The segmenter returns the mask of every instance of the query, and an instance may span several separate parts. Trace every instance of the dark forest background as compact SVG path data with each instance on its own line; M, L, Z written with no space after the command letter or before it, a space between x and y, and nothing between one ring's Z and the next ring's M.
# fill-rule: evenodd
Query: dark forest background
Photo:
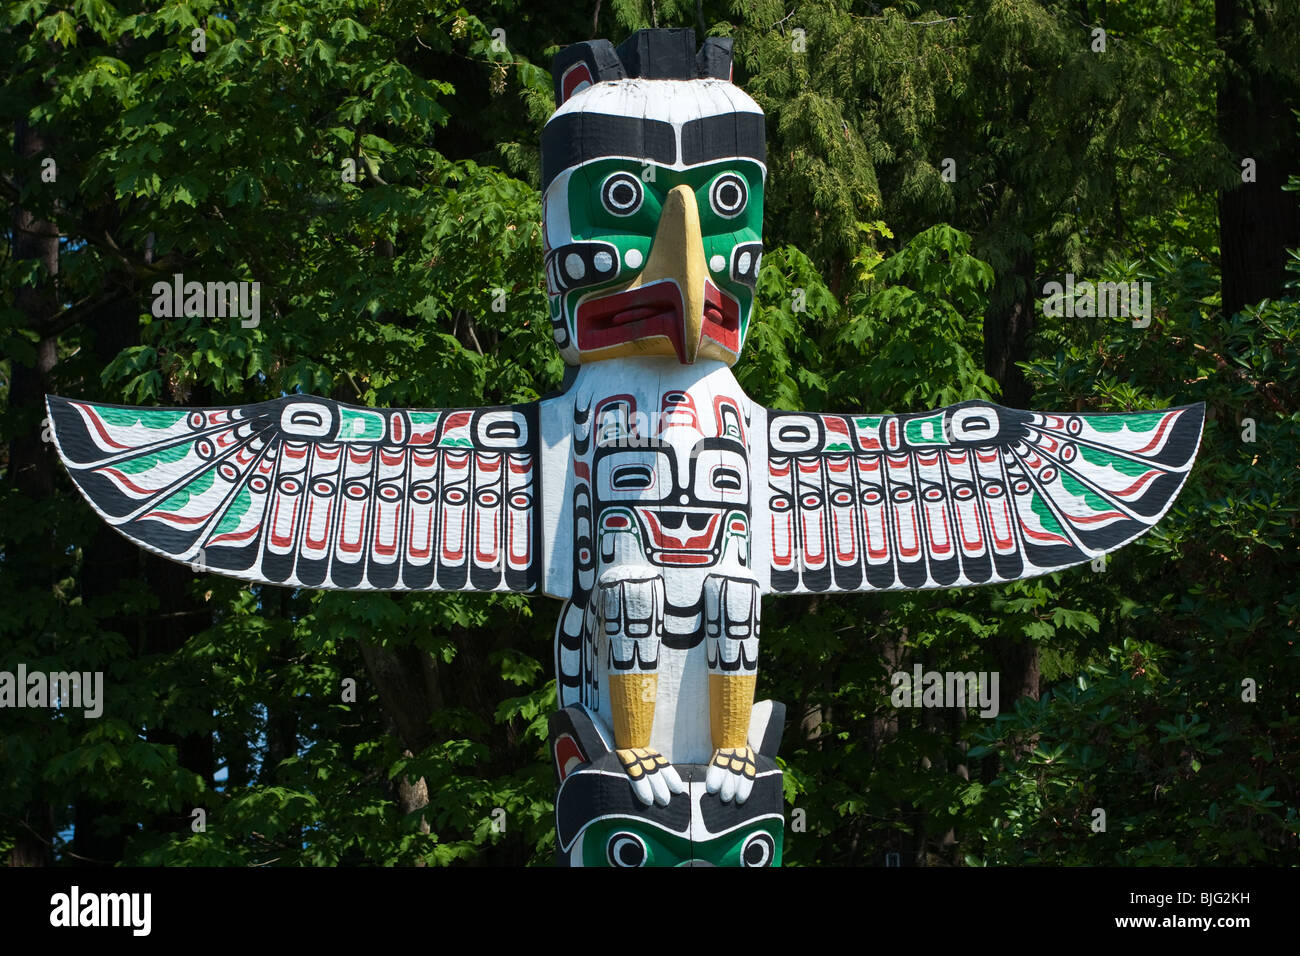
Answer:
M251 586L155 559L108 529L71 487L43 427L45 392L130 404L198 405L252 403L299 390L359 404L444 407L531 400L560 385L542 283L538 140L553 103L548 62L562 44L657 25L735 37L736 79L766 110L770 172L758 319L736 373L750 395L774 408L914 412L974 396L1042 410L1141 410L1204 400L1209 410L1198 463L1174 508L1153 531L1108 561L1009 586L929 593L769 599L758 694L786 702L787 863L804 865L1275 864L1300 862L1300 553L1300 284L1300 5L1262 0L970 0L947 3L775 0L534 0L462 6L443 0L191 3L27 0L0 11L0 198L7 207L0 276L0 667L105 672L104 716L34 709L0 710L0 856L12 864L548 864L554 848L545 725L554 704L551 645L557 602L514 596L333 594ZM1001 716L890 706L888 674L913 667L1000 672ZM152 283L173 275L261 282L261 323L150 315ZM1070 274L1078 280L1150 281L1154 314L1144 328L1123 317L1048 318L1043 287Z

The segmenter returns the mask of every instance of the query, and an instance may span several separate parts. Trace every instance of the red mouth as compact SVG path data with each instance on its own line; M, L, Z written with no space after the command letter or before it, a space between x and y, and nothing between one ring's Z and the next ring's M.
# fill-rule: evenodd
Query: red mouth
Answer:
M732 353L739 353L739 303L729 295L724 293L710 281L705 282L705 299L703 311L702 340L711 339Z
M672 561L667 553L662 559L670 563L702 563L694 559L710 560L711 556L707 554L713 547L721 516L718 512L706 513L678 511L657 512L646 509L640 511L656 548L673 553L689 560ZM704 554L687 554L690 552L707 552Z
M580 351L596 350L657 337L668 339L682 364L688 364L685 355L684 306L680 288L673 280L662 280L638 288L585 301L578 306L576 317L578 347ZM739 303L706 279L700 344L710 339L733 354L739 351Z
M692 552L660 552L656 555L658 563L665 565L677 565L690 566L711 564L714 559L711 553L704 552L700 553Z

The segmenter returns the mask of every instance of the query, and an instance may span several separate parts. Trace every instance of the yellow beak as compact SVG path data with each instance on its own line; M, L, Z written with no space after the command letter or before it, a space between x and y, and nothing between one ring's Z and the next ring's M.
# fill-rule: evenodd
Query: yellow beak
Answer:
M675 282L680 290L683 303L683 327L684 359L687 364L694 363L699 350L704 309L704 293L708 270L704 254L701 228L695 195L689 186L683 184L673 188L666 198L648 258L640 275L627 288L632 289L667 279Z

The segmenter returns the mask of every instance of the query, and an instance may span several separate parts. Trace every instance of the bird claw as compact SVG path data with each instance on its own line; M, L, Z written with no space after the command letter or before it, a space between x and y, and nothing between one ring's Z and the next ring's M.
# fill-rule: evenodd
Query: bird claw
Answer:
M735 748L720 748L715 751L708 768L705 781L707 793L717 793L723 802L734 800L737 805L744 804L752 791L756 774L756 763L754 751L747 746Z
M617 749L616 753L629 778L634 794L640 802L648 806L652 804L667 806L672 795L685 792L685 788L676 769L658 752L648 748Z

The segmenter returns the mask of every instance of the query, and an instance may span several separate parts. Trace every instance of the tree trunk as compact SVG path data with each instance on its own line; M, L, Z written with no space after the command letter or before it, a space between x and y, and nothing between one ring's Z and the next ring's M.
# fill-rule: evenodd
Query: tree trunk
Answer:
M1011 407L1025 408L1030 404L1031 393L1022 371L1015 363L1028 358L1027 343L1034 316L1034 253L1029 247L1017 256L1010 271L998 276L991 297L985 324L986 370L1002 386L1002 403ZM997 638L993 645L1000 671L1000 707L1005 712L1021 697L1039 698L1039 668L1037 645L1019 639Z
M1300 152L1296 146L1296 122L1292 110L1300 106L1300 83L1271 71L1261 61L1261 48L1274 25L1272 11L1254 0L1216 0L1216 39L1226 61L1218 92L1218 119L1220 136L1237 164L1252 159L1254 182L1243 182L1219 194L1222 299L1225 318L1262 299L1282 296L1285 280L1286 249L1300 246L1300 194L1281 190L1290 175L1300 174Z
M404 649L399 653L376 644L361 642L360 647L368 675L378 690L381 705L388 719L390 729L403 745L404 756L408 757L427 748L434 740L428 724L433 711L441 707L443 702L438 682L436 662L430 656L413 647ZM402 815L410 815L423 809L429 802L427 781L422 777L414 779L404 776L397 782L395 798ZM419 832L428 834L431 828L422 816L418 825Z
M56 281L59 264L57 227L15 204L11 214L15 259L38 260L45 274L33 284L22 286L15 291L14 306L24 317L26 327L38 333L35 364L30 366L16 359L10 363L9 417L16 427L8 449L8 476L18 496L34 503L52 496L52 456L42 439L45 395L51 373L57 361L56 339L49 331L59 308ZM52 862L53 816L48 802L38 796L28 805L7 862L12 866L48 865ZM57 552L50 536L23 543L24 560L6 562L16 593L50 587ZM20 163L48 151L49 145L40 132L21 120L15 127L14 144ZM12 555L16 551L5 545L4 551Z
M1000 384L1002 392L1001 403L1013 408L1025 408L1029 403L1030 391L1022 371L1016 363L1028 359L1027 341L1034 324L1034 258L1032 248L1018 254L1010 271L996 277L984 323L985 371Z

